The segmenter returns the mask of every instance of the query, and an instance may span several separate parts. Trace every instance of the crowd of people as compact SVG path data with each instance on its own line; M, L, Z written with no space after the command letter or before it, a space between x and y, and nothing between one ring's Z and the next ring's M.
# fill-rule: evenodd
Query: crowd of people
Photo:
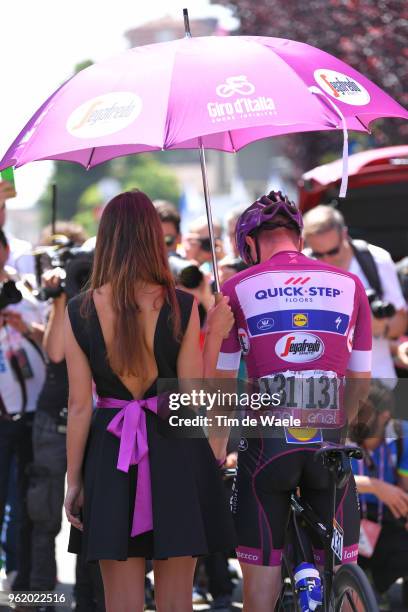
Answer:
M338 429L318 428L308 442L295 440L297 455L289 469L280 456L291 443L286 430L278 437L228 439L228 435L190 437L171 433L161 406L158 380L260 378L299 367L300 357L280 360L298 337L308 342L309 329L330 335L333 350L313 348L319 367L339 378L373 378L368 391L359 397L360 415L350 420L349 442L364 449L364 460L351 462L355 478L340 504L347 551L368 573L384 608L391 584L408 576L408 424L404 419L403 394L396 393L397 374L408 368L407 307L394 261L383 248L350 238L345 220L335 207L320 205L302 216L288 199L274 192L230 212L224 222L214 221L215 249L224 298L216 301L207 218L196 219L183 236L178 208L166 201L153 202L141 192L120 194L105 207L95 242L75 223L61 222L43 231L36 248L6 231L6 201L14 195L9 184L0 180L0 519L3 590L53 592L58 580L54 541L60 530L67 474L65 509L72 526L68 550L77 554L75 608L78 612L142 610L145 604L166 612L191 610L192 603L207 603L212 609L229 610L236 581L228 561L236 554L244 576L244 605L249 612L272 609L280 590L280 568L290 491L299 486L326 517L327 486L319 465L309 462L307 444L341 440ZM292 299L290 325L286 322L272 287L294 285L303 271L331 290L315 302L297 287L284 295ZM334 322L320 314L334 294L343 293L341 308L328 307ZM285 332L282 348L270 351L271 330ZM263 512L271 541L267 548L257 518ZM236 481L221 479L220 468L235 468L238 462ZM137 426L138 446L125 435ZM154 565L154 587L146 575ZM307 356L299 369L310 371ZM355 490L361 499L358 511ZM85 280L89 290L80 291Z

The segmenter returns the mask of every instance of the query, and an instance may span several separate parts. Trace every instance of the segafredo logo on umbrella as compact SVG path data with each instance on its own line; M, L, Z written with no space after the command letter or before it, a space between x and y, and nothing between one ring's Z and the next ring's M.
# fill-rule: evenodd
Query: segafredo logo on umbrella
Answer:
M224 102L214 101L207 104L208 113L213 123L223 121L229 121L242 118L257 116L276 115L276 109L274 100L270 97L264 96L249 97L256 92L255 85L248 80L247 76L242 75L227 77L224 83L219 84L215 89L217 96L229 100Z
M74 136L80 138L89 138L105 136L120 131L132 123L140 114L143 106L141 98L136 94L129 92L111 92L91 99L82 104L71 113L66 124L67 131Z
M319 86L334 99L347 104L359 106L365 105L370 102L370 95L366 88L353 78L336 71L324 69L319 69L314 71L314 77Z

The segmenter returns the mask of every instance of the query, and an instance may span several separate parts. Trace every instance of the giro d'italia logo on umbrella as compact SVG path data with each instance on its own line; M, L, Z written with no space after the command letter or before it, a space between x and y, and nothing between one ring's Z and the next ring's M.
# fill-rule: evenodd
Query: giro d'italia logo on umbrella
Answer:
M141 98L137 95L131 92L111 92L91 99L85 102L75 109L70 115L66 123L66 129L72 135L78 138L92 138L106 136L117 132L123 129L132 123L140 114L143 106Z
M370 95L366 88L355 79L344 74L336 71L325 69L318 69L314 71L314 78L320 87L335 100L351 105L360 106L367 105L370 101Z
M277 114L275 102L271 97L263 95L252 96L256 91L255 85L250 81L246 75L228 76L224 81L215 87L215 92L217 97L225 101L212 101L207 103L207 112L213 123L229 121L234 121L238 119L247 119L251 117L263 117Z

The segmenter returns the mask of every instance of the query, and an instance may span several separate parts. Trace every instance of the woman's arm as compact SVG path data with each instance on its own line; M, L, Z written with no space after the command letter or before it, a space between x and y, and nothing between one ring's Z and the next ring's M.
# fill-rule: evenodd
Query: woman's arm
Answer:
M43 347L51 362L55 363L59 363L63 361L65 357L64 334L64 319L66 303L66 299L65 294L63 294L57 298L55 298L52 304L49 319L44 334L43 343Z
M61 295L53 299L49 319L44 334L43 343L43 347L49 358L54 363L59 363L64 360L65 356L64 339L64 318L67 299L66 294L62 293ZM42 275L42 282L44 287L55 289L60 285L64 273L60 268L49 270Z
M234 323L234 316L229 305L229 296L221 296L216 303L209 311L207 317L207 326L203 351L204 371L204 379L214 379L216 376L216 370L219 354L223 340L227 337Z
M79 512L82 505L82 467L85 449L89 431L92 414L92 376L88 361L78 344L73 333L68 314L66 311L65 320L65 356L68 370L69 386L67 439L67 473L68 489L65 501L65 507L68 520L77 528L82 528L82 523L79 517Z
M200 347L200 323L197 302L198 301L194 300L188 325L184 334L179 353L177 363L177 374L179 379L192 380L201 380L203 376L203 356Z
M356 475L354 476L358 493L369 493L373 494L385 504L387 505L396 518L406 517L408 512L408 494L398 486L383 481L379 479L363 475Z

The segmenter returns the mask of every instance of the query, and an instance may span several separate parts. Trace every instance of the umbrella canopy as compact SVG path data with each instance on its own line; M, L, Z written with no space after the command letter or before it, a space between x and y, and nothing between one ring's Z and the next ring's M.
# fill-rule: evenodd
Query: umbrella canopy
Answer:
M372 121L380 117L408 117L408 112L364 76L331 55L305 44L277 38L243 36L239 37L207 37L189 38L133 48L117 56L81 71L61 86L37 111L13 143L0 163L0 167L17 166L36 160L51 159L77 162L88 168L118 156L154 150L203 147L225 151L236 151L253 141L271 136L313 130L351 129L365 131Z

